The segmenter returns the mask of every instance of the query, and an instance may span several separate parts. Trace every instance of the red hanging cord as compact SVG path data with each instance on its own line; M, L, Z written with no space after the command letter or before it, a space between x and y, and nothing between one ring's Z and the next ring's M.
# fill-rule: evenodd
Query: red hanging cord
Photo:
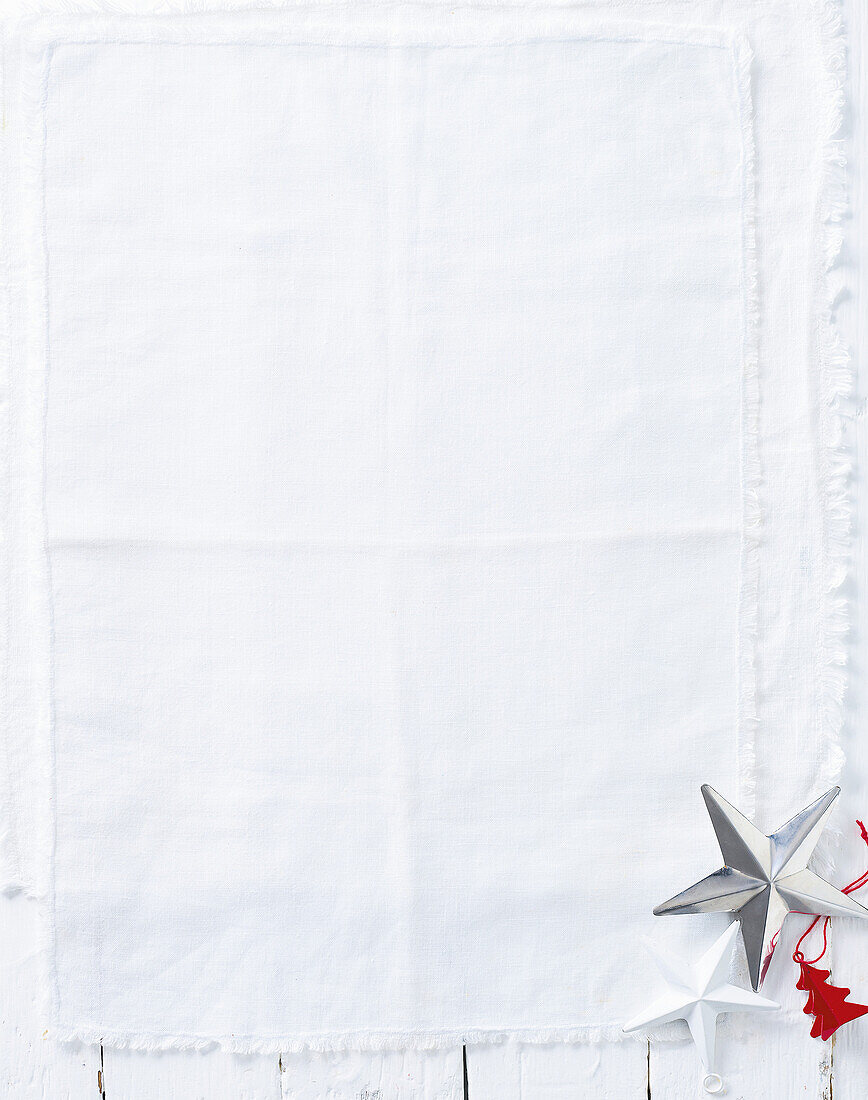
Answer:
M821 960L827 950L828 940L828 929L830 917L815 916L797 943L792 957L795 962L813 965ZM823 946L818 956L811 960L806 960L800 949L803 942L822 918L823 922ZM842 888L841 892L848 895L853 892L868 884L868 868L864 873L848 885ZM861 837L868 846L868 831L862 821L857 819L857 824L860 830Z

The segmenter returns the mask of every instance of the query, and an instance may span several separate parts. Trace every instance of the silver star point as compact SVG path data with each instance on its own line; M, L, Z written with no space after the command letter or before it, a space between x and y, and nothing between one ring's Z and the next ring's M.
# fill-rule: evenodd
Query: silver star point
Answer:
M737 926L733 923L696 962L691 964L650 943L646 943L668 985L667 990L644 1011L624 1025L623 1031L629 1032L681 1019L686 1022L705 1068L711 1071L714 1061L717 1018L720 1014L737 1011L777 1010L779 1005L753 992L730 983L729 974Z
M720 912L734 912L741 927L753 990L759 989L765 977L784 921L789 912L817 915L868 917L868 910L807 868L840 788L833 788L770 835L766 835L708 785L703 785L702 791L724 860L725 866L653 909L655 915Z

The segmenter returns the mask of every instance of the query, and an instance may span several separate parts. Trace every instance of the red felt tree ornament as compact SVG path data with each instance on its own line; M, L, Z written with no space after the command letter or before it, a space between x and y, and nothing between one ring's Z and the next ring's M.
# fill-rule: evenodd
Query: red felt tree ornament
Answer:
M826 952L829 917L824 917L823 932L823 947L816 959L806 960L800 949L805 938L809 935L821 918L816 916L799 940L792 956L801 969L796 988L808 994L804 1014L815 1017L810 1033L812 1037L828 1040L842 1024L868 1014L868 1006L846 1000L850 993L850 988L834 986L829 983L830 971L818 968L814 964L820 961ZM848 894L868 884L868 870L863 875L844 888L842 892ZM858 822L862 838L868 845L868 832L862 822Z
M849 988L835 986L828 983L830 972L801 961L800 966L801 973L796 988L808 993L807 1002L804 1009L805 1014L815 1016L810 1034L813 1038L819 1037L825 1041L843 1024L868 1013L868 1006L848 1001Z

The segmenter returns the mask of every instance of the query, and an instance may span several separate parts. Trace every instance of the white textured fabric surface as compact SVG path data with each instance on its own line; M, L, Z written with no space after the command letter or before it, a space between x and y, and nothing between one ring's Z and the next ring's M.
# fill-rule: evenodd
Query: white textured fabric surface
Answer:
M11 47L7 200L15 209L11 287L11 799L18 878L45 896L52 969L52 1023L59 1033L150 1046L218 1041L239 1049L452 1042L508 1032L530 1038L613 1038L646 985L637 974L637 935L652 931L651 906L709 868L695 838L701 781L750 806L768 776L771 815L834 775L839 611L825 594L839 562L844 520L829 403L844 380L835 373L822 269L834 245L820 221L838 207L825 175L838 105L832 34L813 5L736 3L589 5L583 9L299 9L269 14L46 18L25 29Z

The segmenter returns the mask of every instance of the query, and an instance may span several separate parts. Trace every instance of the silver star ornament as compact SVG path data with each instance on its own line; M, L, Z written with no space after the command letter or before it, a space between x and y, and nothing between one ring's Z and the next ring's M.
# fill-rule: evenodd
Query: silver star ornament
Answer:
M820 915L868 917L868 910L807 868L840 788L833 788L768 837L708 785L703 785L702 792L726 866L653 909L655 915L722 912L734 912L741 927L753 990L757 990L765 978L784 920L789 912Z
M628 1032L681 1019L685 1020L704 1066L711 1071L714 1061L717 1018L721 1013L778 1009L779 1005L749 990L730 984L729 977L733 947L738 928L733 922L695 964L690 964L651 944L647 945L668 985L667 990L643 1012L626 1024L622 1030Z

